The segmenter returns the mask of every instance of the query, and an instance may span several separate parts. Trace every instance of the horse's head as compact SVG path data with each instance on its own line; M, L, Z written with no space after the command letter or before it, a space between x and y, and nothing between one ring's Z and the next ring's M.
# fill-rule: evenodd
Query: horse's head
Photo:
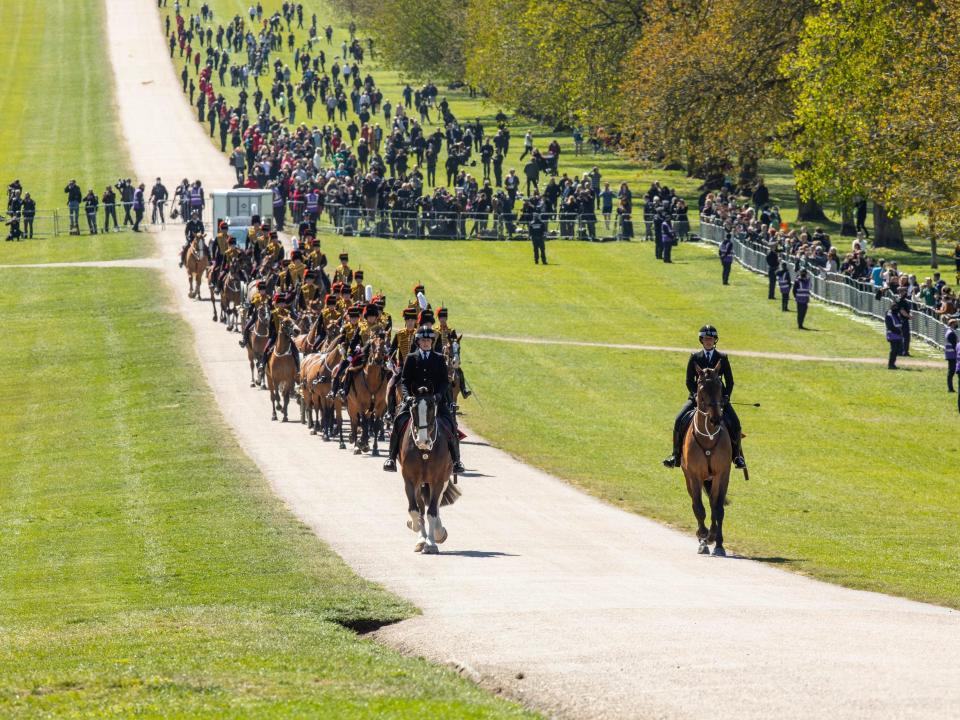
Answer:
M720 365L719 360L713 368L697 369L697 390L696 397L697 409L708 416L712 423L719 424L721 420L723 408L723 387L719 372Z
M435 396L428 392L427 388L420 387L413 400L411 414L414 430L413 437L417 448L426 452L432 450L436 437L436 432L431 437L431 431L435 425L437 405Z
M447 356L448 366L449 369L454 370L459 369L460 365L460 339L463 337L451 333L447 344L445 347L445 355Z
M281 324L281 332L289 338L295 337L300 334L300 329L295 321L292 317L288 316L284 318Z

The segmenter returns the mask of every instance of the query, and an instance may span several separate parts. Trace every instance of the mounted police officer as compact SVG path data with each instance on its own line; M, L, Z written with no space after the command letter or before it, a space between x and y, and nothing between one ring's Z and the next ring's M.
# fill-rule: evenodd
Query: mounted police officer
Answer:
M465 469L460 459L458 438L455 424L447 401L448 379L446 364L442 356L432 351L436 335L432 328L422 326L416 333L417 349L413 350L405 359L400 377L400 384L403 403L393 425L390 441L389 458L384 462L383 470L396 473L397 467L396 460L399 453L400 441L410 418L409 401L418 389L424 388L437 399L437 417L442 418L448 422L452 431L451 435L450 452L454 462L453 469L455 473L462 473Z
M699 332L699 339L703 349L690 355L686 371L686 385L689 392L688 400L676 416L673 433L673 454L662 462L665 467L679 467L681 458L683 437L686 431L692 412L696 409L697 370L717 367L724 387L724 397L723 420L731 439L734 465L739 469L747 467L741 449L741 426L739 418L729 401L734 387L733 373L727 356L716 349L716 345L719 339L718 331L711 325L704 325Z

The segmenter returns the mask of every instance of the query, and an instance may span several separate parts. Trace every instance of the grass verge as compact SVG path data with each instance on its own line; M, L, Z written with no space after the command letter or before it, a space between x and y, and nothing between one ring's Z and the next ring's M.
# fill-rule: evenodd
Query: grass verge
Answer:
M167 301L150 270L7 270L0 291L0 327L9 357L24 359L0 368L0 444L0 713L5 717L291 717L515 717L524 713L472 686L448 670L405 657L358 637L344 626L387 623L411 616L413 607L355 575L277 500L216 415L183 322L161 310Z

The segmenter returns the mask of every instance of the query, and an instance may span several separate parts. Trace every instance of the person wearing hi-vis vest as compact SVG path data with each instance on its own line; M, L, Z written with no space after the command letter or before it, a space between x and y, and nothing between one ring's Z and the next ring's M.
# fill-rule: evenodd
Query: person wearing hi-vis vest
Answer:
M804 329L804 322L808 309L811 293L811 282L806 269L801 269L793 286L793 292L797 308L797 324L799 329Z
M947 321L948 329L945 334L944 349L944 353L947 364L947 385L949 394L955 392L953 379L955 374L958 374L958 348L958 331L957 333L958 321L956 318L951 318ZM960 401L958 401L958 407L960 407Z

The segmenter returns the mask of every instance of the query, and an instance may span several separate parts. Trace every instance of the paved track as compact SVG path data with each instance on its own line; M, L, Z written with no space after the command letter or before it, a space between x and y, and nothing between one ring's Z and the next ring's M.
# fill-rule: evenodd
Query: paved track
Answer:
M289 506L360 573L419 604L424 615L377 632L381 640L436 660L457 662L473 677L560 717L879 718L956 717L960 701L960 614L937 607L830 586L750 560L697 557L695 539L604 504L481 443L464 445L465 464L477 470L462 479L463 499L444 513L450 536L440 557L413 554L413 536L405 527L405 503L399 476L383 474L376 459L356 457L310 436L301 426L270 423L267 394L248 389L249 370L236 338L210 322L209 305L187 300L184 273L175 266L181 234L172 228L158 235L164 274L178 307L196 335L198 356L220 408L247 451ZM206 187L228 186L233 176L183 102L161 38L153 0L107 0L112 59L117 79L120 118L138 177L202 178ZM664 473L664 482L677 482L677 503L688 503L677 476ZM736 506L732 506L729 536L736 538ZM741 502L750 502L749 486L737 491Z

